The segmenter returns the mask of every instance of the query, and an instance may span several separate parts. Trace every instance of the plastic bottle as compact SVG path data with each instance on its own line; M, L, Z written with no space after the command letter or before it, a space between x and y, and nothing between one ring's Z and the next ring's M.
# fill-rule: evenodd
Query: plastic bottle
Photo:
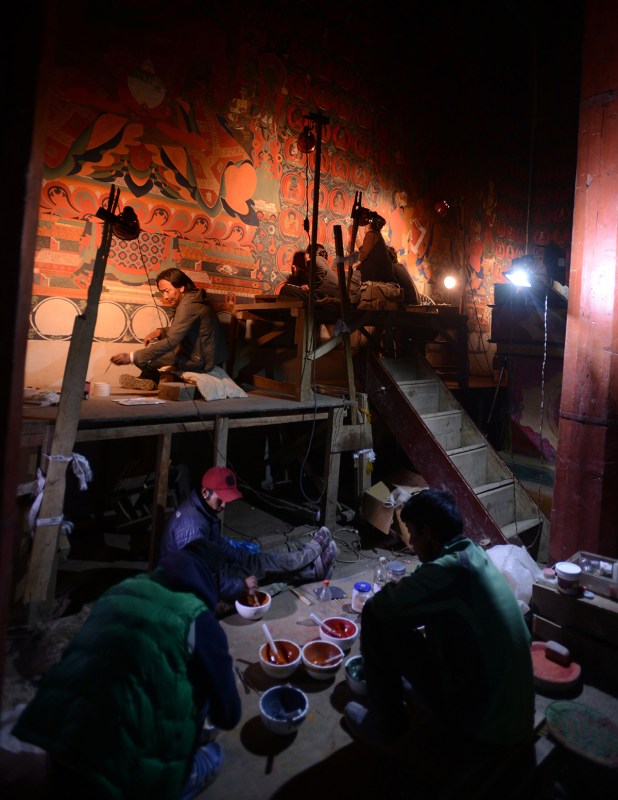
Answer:
M317 599L321 602L326 602L332 600L332 593L330 587L330 582L328 579L324 579L322 586L317 589L316 592Z
M388 574L386 557L382 556L379 560L374 571L373 582L373 593L375 594L381 590L385 586L388 581Z

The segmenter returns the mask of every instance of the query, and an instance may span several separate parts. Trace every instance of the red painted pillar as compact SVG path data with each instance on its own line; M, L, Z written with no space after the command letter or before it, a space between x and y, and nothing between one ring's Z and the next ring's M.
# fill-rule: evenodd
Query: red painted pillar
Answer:
M618 558L618 140L618 10L614 0L586 0L578 151L567 325L555 480L551 518L549 550L550 563L568 558L580 550Z

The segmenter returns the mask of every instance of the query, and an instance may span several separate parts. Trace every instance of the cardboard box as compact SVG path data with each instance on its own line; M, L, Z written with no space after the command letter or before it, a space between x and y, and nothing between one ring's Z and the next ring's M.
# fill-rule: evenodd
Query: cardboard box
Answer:
M428 484L423 477L409 470L401 470L388 477L387 482L379 482L370 487L363 495L361 507L361 517L386 535L396 533L408 547L410 539L407 527L400 517L401 506L387 506L383 504L394 496L401 495L408 488L412 493L415 489L426 488Z
M394 508L383 505L390 497L391 491L387 485L382 482L378 482L363 493L361 505L361 518L365 520L378 530L386 535L390 535L394 514Z
M604 556L583 551L579 551L567 560L578 565L583 569L580 579L580 585L588 587L592 591L614 600L618 600L618 560Z

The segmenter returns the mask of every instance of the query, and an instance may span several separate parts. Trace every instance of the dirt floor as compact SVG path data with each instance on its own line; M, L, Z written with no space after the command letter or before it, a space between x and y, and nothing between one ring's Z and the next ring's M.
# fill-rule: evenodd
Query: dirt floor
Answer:
M220 733L226 760L221 776L202 796L211 800L303 800L314 797L326 786L344 800L366 793L385 793L395 800L408 798L411 785L417 800L493 799L569 800L589 795L593 785L606 796L613 796L618 777L570 754L544 734L539 739L549 753L541 770L532 764L524 793L513 789L523 774L505 776L498 795L480 791L492 770L481 773L473 793L452 783L453 794L436 793L423 779L423 771L385 759L354 742L341 722L342 708L353 697L342 674L330 682L314 682L300 671L294 681L309 695L311 712L301 731L291 737L268 735L261 725L258 706L260 693L269 685L257 662L257 650L261 642L260 623L243 620L232 609L221 607L220 614L237 670L244 717L236 730ZM72 637L81 628L98 594L130 573L131 558L142 555L115 533L98 545L98 558L106 557L109 563L59 572L56 617L37 626L12 625L7 642L0 736L0 795L3 800L41 800L45 797L45 755L10 736L10 728L23 706L34 695L41 677L56 662ZM397 537L344 524L332 531L340 550L332 581L348 595L335 608L347 615L353 581L370 578L379 555L400 559L410 572L418 562ZM279 548L306 540L315 524L294 524L294 514L288 507L265 509L244 500L231 505L226 511L224 532L231 538L256 540L264 549ZM287 632L298 641L314 636L309 608L283 586L273 586L273 603L268 616L269 625L276 633ZM618 722L618 700L583 683L570 696ZM552 698L537 693L537 715L542 722L545 708ZM442 752L427 756L438 764L445 764ZM315 585L307 584L301 591L310 599ZM340 787L342 770L346 776L346 787ZM349 655L358 653L358 642L354 644Z

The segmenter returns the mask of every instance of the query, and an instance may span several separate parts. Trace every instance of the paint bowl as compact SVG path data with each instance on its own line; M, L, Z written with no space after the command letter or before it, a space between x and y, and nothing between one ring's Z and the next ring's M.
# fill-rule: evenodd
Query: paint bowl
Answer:
M328 680L334 677L340 668L344 658L344 651L336 644L317 639L305 644L302 649L302 662L304 667L309 676L317 680Z
M246 619L253 620L260 620L270 608L272 600L271 595L267 592L257 590L254 595L246 594L241 596L235 602L236 609L239 615Z
M320 638L325 641L338 645L345 652L349 651L361 632L359 624L352 620L342 617L333 616L323 619L323 623L320 627L319 632Z
M274 686L267 690L261 695L259 705L261 719L267 729L272 732L281 735L287 735L295 732L306 718L309 707L308 698L303 691L291 685L287 684L282 686Z
M275 657L268 642L264 642L259 649L259 661L262 668L268 676L278 679L285 679L290 677L296 670L301 662L301 649L298 644L289 640L281 639L274 639L280 657Z
M346 681L351 690L358 695L367 696L367 686L364 673L363 658L360 654L349 657L346 661L344 667Z
M580 581L582 573L581 567L573 562L566 561L555 563L554 568L556 573L558 590L564 594L576 596L580 591Z

